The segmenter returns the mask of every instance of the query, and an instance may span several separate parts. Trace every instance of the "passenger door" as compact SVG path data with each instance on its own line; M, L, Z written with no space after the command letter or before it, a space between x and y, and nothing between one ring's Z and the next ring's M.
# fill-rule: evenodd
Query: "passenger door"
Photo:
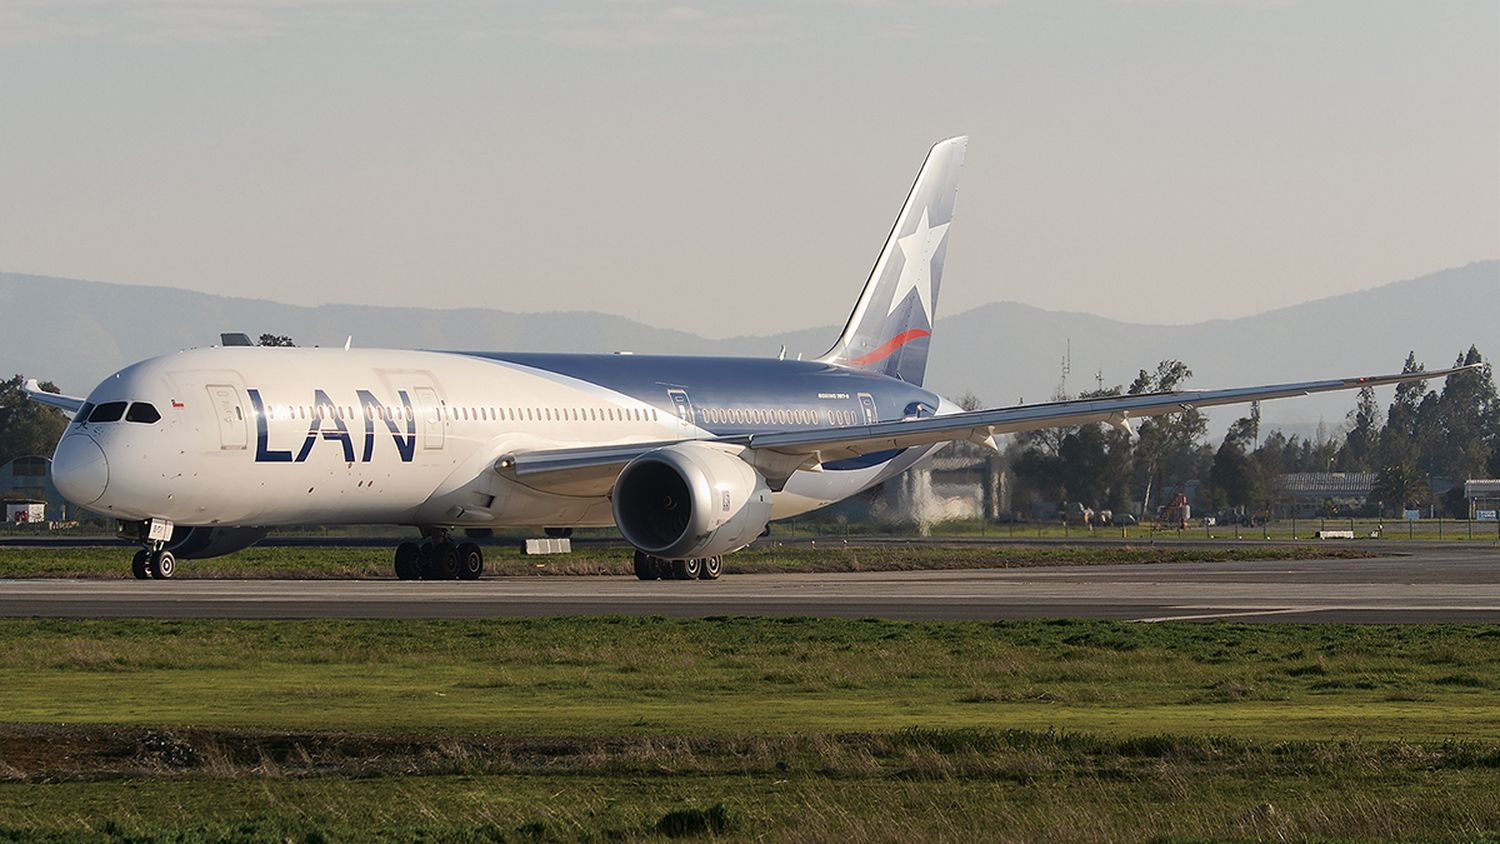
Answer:
M858 398L864 417L865 424L874 424L879 421L875 403L871 394L867 393L859 393Z
M678 419L678 432L681 437L691 437L696 423L694 409L690 399L685 390L681 389L670 389L668 394L674 406L674 410Z
M420 422L422 445L423 450L441 450L445 442L445 420L443 419L442 408L435 390L429 387L417 387L415 391L421 420Z
M246 417L238 388L232 385L211 384L206 387L217 422L222 450L243 450L247 448L248 438Z

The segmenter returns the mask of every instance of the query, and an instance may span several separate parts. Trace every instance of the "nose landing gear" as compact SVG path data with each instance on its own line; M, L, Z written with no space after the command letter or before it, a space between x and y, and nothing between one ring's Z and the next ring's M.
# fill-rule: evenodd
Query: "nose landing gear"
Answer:
M164 549L157 550L141 550L136 553L132 561L131 571L135 579L141 580L150 579L170 579L175 573L175 557L171 552Z
M117 535L122 538L140 543L144 546L132 559L131 571L135 579L170 579L175 573L175 556L165 547L172 535L174 526L172 522L164 519L151 519L137 522L117 522Z
M424 530L425 542L403 542L395 551L394 566L396 577L403 580L429 579L434 580L476 580L482 575L484 568L483 552L479 545L472 542L453 543L446 529L433 528Z

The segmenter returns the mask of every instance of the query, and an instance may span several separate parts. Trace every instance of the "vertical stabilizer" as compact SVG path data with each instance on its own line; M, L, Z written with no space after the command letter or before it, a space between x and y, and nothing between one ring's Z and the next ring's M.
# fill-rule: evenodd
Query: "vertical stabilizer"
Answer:
M820 360L850 368L881 373L920 386L925 371L957 187L968 137L955 137L936 144L929 153L840 338Z

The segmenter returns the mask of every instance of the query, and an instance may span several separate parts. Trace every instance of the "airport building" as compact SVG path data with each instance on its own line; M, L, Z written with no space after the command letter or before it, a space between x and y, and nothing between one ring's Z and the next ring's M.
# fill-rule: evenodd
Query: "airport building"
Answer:
M40 455L24 455L16 458L0 466L0 498L7 503L30 503L44 505L45 519L53 521L65 520L70 517L71 507L52 483L50 471L51 459Z
M1326 502L1330 501L1344 513L1365 506L1373 491L1376 475L1370 472L1310 472L1306 473L1289 473L1282 476L1282 484L1293 511L1298 516L1315 516Z
M1469 505L1469 518L1493 519L1500 517L1500 479L1471 479L1464 482L1464 493Z

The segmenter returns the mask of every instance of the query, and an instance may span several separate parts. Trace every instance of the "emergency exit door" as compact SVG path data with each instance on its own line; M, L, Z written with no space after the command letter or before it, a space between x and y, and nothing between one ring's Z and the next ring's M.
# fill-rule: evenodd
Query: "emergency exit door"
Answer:
M879 421L875 403L871 394L867 393L859 393L858 398L863 414L865 423L873 425Z

